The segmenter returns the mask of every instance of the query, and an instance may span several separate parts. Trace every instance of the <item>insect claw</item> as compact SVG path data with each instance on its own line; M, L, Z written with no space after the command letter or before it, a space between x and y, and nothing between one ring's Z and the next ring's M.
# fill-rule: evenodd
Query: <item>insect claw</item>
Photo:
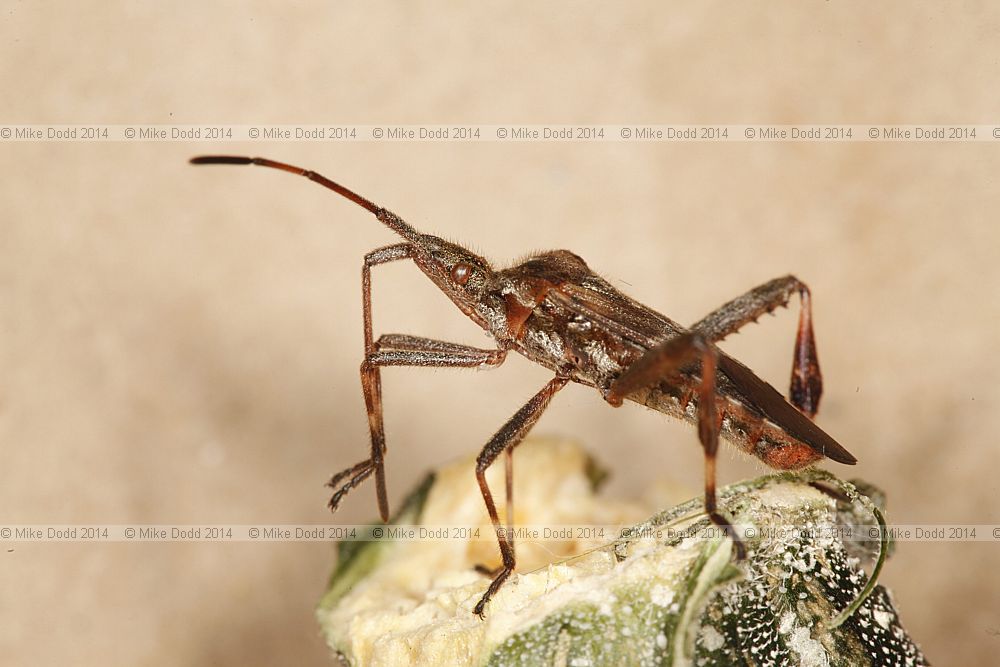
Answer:
M333 495L328 503L328 507L331 513L335 513L338 509L340 503L352 487L351 485L346 485L334 494Z
M342 499L346 494L349 487L345 486L336 491L331 497L328 503L328 507L332 513L336 512Z
M474 608L473 612L481 621L485 621L485 609L486 605L490 598L491 593L488 589L487 591L477 603Z
M325 485L331 488L337 488L339 482L344 478L364 470L372 465L370 459L366 459L340 472L333 475Z
M328 504L331 513L336 512L340 503L346 494L352 489L370 476L374 470L373 462L369 459L357 464L333 476L326 486L337 489L331 498ZM336 484L346 477L353 474L353 476L338 488Z

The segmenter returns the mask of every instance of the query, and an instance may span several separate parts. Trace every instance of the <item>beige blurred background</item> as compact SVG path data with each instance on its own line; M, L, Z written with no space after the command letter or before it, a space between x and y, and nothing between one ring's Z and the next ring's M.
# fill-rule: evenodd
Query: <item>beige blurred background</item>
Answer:
M989 144L610 143L354 144L5 143L0 161L0 523L326 523L324 479L365 455L368 435L357 374L362 342L359 276L363 253L395 239L360 210L309 183L262 170L188 167L186 158L202 152L258 153L321 170L397 211L420 229L465 242L503 264L535 249L569 247L630 294L686 324L763 280L793 271L810 284L827 388L819 422L860 458L856 469L828 465L838 474L864 477L887 490L892 522L998 523L1000 284L1000 146ZM612 10L599 3L536 4L282 3L4 3L0 15L0 123L1000 123L1000 9L989 3L783 3L764 12L720 2L662 8L652 1ZM34 544L0 552L0 654L7 665L329 664L312 614L333 560L327 544ZM427 469L475 451L548 377L517 357L493 372L391 370L385 374L390 497L395 504ZM1000 648L1000 543L900 544L884 575L910 631L937 664L987 665ZM614 471L607 493L626 495L665 479L699 490L702 464L693 429L637 408L607 410L595 392L572 386L560 394L536 431L579 438ZM375 328L482 344L481 334L408 265L376 271ZM723 344L784 391L791 357L795 312L788 309ZM348 499L338 519L362 522L376 513L368 485ZM723 482L761 473L761 466L724 455Z

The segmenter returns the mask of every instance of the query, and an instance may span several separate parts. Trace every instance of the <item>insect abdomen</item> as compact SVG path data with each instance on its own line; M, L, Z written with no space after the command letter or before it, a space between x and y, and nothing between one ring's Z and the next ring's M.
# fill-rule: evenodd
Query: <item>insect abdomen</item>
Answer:
M719 412L722 418L720 435L740 450L757 458L770 467L781 470L791 470L803 468L823 458L821 454L807 444L800 441L760 416L752 412L735 400L725 397L719 397ZM680 389L666 390L661 387L638 392L627 398L650 408L697 425L697 397L683 395Z

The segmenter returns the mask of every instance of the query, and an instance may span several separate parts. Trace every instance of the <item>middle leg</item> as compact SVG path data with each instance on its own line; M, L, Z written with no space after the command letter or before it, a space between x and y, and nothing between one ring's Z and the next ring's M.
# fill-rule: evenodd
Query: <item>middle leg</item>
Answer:
M703 447L705 460L705 482L704 499L705 509L711 522L723 529L732 540L737 560L743 560L746 555L745 547L729 520L718 510L716 488L716 464L721 424L724 414L718 410L718 401L716 386L717 349L700 334L689 332L668 340L659 346L649 351L630 366L612 383L606 398L611 405L620 406L625 397L636 391L681 375L681 370L695 361L700 361L700 379L696 387L698 416L697 421L699 439Z
M508 455L524 438L541 416L555 394L569 382L569 378L558 376L551 380L506 423L498 431L485 446L477 458L476 477L492 524L497 535L502 559L502 564L488 588L474 608L474 613L483 619L485 607L488 602L513 571L516 564L513 543L507 531L502 530L496 506L485 476L486 471L502 451ZM508 494L511 490L511 474L508 466L507 482ZM512 508L508 503L508 524L511 520Z
M372 346L373 351L367 355L361 365L361 376L370 424L374 439L372 456L332 476L327 485L335 490L329 502L330 511L335 511L345 496L353 489L374 473L378 474L385 448L382 427L381 381L376 372L382 367L397 366L470 368L499 366L506 359L506 351L501 349L486 350L453 343L400 334L389 334L381 337ZM387 521L389 516L383 483L377 490L379 511L383 521Z

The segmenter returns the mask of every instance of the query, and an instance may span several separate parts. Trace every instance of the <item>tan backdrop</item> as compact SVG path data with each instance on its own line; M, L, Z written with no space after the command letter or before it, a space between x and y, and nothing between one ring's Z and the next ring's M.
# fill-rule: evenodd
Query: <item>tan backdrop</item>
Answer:
M610 143L354 144L4 143L0 185L0 523L302 523L326 521L326 475L363 457L368 437L357 373L361 350L360 263L365 251L394 240L362 211L303 181L259 170L189 168L185 159L202 151L255 152L322 170L399 212L419 228L468 243L503 264L539 248L569 247L634 296L687 324L754 284L793 271L812 286L827 391L819 421L860 459L857 469L830 468L883 486L894 522L998 523L1000 268L997 261L1000 147L990 144ZM991 3L784 3L765 12L720 2L662 8L652 1L610 11L602 4L459 4L197 3L1 3L0 122L13 123L713 123L1000 123L997 48L1000 11ZM19 664L327 664L312 612L333 559L328 544L34 544L0 552L0 652ZM427 468L474 451L548 376L519 357L493 372L395 370L385 373L390 495L395 503ZM985 665L1000 647L1000 544L901 544L885 573L909 629L938 664ZM699 489L702 462L692 429L634 407L612 412L594 392L578 387L562 392L537 430L580 438L614 470L608 493L626 494L666 478ZM408 266L390 266L376 272L376 328L482 344L482 335ZM787 310L723 344L783 390L787 379L796 314ZM374 516L373 490L367 486L347 502L340 519L357 522ZM761 472L760 466L726 454L721 465L724 482Z

